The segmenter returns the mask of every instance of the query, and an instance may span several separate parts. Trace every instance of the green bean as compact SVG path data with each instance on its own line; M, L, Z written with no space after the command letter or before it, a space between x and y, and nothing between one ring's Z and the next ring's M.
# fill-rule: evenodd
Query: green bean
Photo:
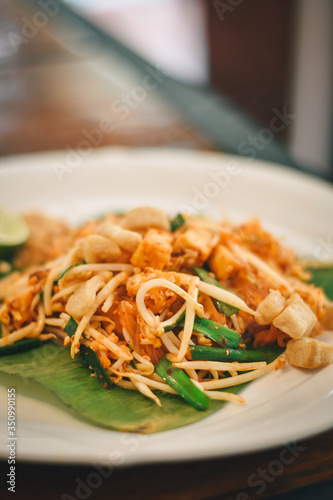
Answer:
M164 356L155 367L156 373L171 387L188 403L195 408L199 410L206 410L211 399L195 385L184 371L178 368L174 367L172 363Z

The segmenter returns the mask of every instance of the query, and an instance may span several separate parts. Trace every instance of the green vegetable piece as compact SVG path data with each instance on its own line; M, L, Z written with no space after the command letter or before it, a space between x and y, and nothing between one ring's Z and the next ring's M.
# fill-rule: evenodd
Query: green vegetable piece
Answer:
M76 334L75 333L78 326L77 322L76 322L72 316L71 316L69 320L64 328L64 330L69 337L71 337Z
M239 346L241 341L241 337L239 333L230 329L225 326L207 319L196 316L195 319L193 329L194 330L204 335L220 345L234 348ZM184 320L179 323L176 323L180 326L184 326Z
M213 340L221 345L225 345L229 347L238 347L241 341L241 337L239 333L230 329L225 326L207 319L203 318L196 317L194 323L193 329Z
M28 351L36 348L39 347L42 343L43 342L38 339L24 339L13 343L13 344L0 347L0 356L5 356L17 353Z
M55 278L54 282L55 284L71 269L77 266L85 264L85 262L80 262L73 264L69 266L59 273L57 277Z
M239 346L241 339L241 337L239 333L224 326L210 320L196 316L195 319L193 329L194 330L210 338L210 339L223 346L232 347L234 348ZM184 327L185 321L185 311L178 319L175 323L165 328L164 331L167 332L173 329L178 326L180 327Z
M70 338L71 337L74 335L75 335L78 325L77 323L71 315L70 320L69 320L64 328L64 330L67 334ZM82 336L87 340L88 340L85 334L83 332Z
M216 286L220 288L224 289L217 279L209 272L202 268L193 267L194 271L200 279L206 283ZM217 310L222 313L227 317L231 316L239 311L239 309L231 305L216 299L212 299Z
M133 358L130 362L130 365L135 369L137 369L137 367L134 359ZM127 346L132 354L133 350L130 344L127 344Z
M164 332L168 332L172 330L177 326L182 326L184 325L185 315L185 310L179 317L176 322L171 325L164 328Z
M186 222L186 221L180 212L175 216L175 218L170 221L170 228L172 232L174 232L184 225Z
M331 267L322 268L310 269L309 270L312 276L311 282L312 282L318 287L322 287L325 292L326 296L331 300L333 300L333 268Z
M276 345L263 348L256 348L256 351L252 348L248 350L230 349L215 347L192 345L189 348L192 360L218 361L225 362L254 362L265 361L269 363L273 361L283 352L283 349Z
M102 365L95 351L94 352L91 348L81 344L80 348L80 352L83 364L87 366L94 372L101 383L104 387L110 389L114 387L114 385L111 380L108 374Z
M198 410L206 410L211 399L205 394L195 385L184 371L173 366L171 362L164 356L155 367L156 373L182 397L185 401Z
M29 227L24 218L19 215L0 209L0 258L8 258L16 248L23 244L28 239L30 232Z
M45 400L51 405L61 408L64 413L79 416L96 425L124 432L155 433L181 427L201 420L226 405L223 401L211 400L208 408L204 411L198 411L177 395L158 391L158 396L162 404L160 407L137 391L127 390L116 386L111 390L105 390L95 376L91 378L90 373L82 363L79 356L71 359L69 348L51 341L30 352L26 352L0 357L0 373L2 380L15 385L21 394L30 395L31 391L36 391L37 387L30 379L41 384ZM224 390L233 393L238 393L244 388L244 384ZM64 403L57 401L51 391Z

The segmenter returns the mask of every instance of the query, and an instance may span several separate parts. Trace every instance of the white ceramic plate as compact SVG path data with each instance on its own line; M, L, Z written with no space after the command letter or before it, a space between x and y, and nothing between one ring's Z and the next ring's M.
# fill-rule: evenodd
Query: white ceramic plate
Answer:
M259 216L266 228L281 236L300 254L329 261L333 259L331 218L332 212L333 190L331 186L313 178L272 164L224 155L177 150L134 150L113 148L77 154L62 152L7 158L0 161L0 198L2 206L19 212L26 209L41 209L77 223L110 210L128 208L141 204L157 205L174 214L180 211L202 211L214 217L227 216L236 221L244 220L252 216ZM7 387L15 387L17 394L17 452L20 459L27 460L67 463L85 463L98 462L121 465L139 464L159 461L190 460L209 457L219 457L264 449L316 434L333 427L333 365L310 373L303 370L287 367L252 383L242 392L247 402L243 405L230 404L198 423L180 429L147 436L115 432L88 425L73 414L52 394L37 384L0 374L0 432L1 438L0 457L8 458L6 412ZM333 334L326 333L322 338L333 343Z

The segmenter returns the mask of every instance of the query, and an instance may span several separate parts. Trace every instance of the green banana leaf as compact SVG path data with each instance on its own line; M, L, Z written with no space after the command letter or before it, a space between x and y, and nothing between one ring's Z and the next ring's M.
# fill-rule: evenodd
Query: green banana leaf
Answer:
M331 267L326 268L322 267L324 268L309 269L310 273L311 273L312 277L311 281L318 287L323 288L325 292L327 297L331 300L333 300L333 268Z
M72 361L69 348L51 342L33 350L0 358L0 371L37 381L52 391L66 404L92 423L105 427L121 431L132 432L152 433L180 427L197 421L210 414L222 406L223 402L211 401L209 407L206 411L198 411L183 401L180 397L158 391L156 393L162 402L162 407L158 407L154 402L137 392L123 389L115 386L111 389L104 389L97 379L91 376L89 369L82 365L79 356ZM245 384L229 389L229 392L237 393L243 388Z
M156 391L163 407L158 407L153 401L136 392L114 387L108 390L104 389L96 378L91 376L89 369L83 366L79 357L72 361L68 348L52 342L30 351L0 357L0 372L19 376L25 379L33 379L54 393L79 416L94 424L120 431L150 433L158 432L176 428L196 422L220 408L225 403L218 401L211 401L209 407L206 411L198 411L187 404L180 397ZM333 268L311 270L313 277L313 282L324 289L329 298L333 300ZM236 394L244 388L244 384L227 390ZM274 346L271 356L276 357L279 353Z

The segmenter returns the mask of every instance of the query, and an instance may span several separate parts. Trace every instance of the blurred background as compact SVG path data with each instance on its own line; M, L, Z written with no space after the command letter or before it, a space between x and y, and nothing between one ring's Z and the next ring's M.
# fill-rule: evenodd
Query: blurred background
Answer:
M333 2L329 0L96 0L0 0L0 155L60 149L76 151L84 140L95 146L115 145L184 147L224 151L254 158L271 160L309 171L326 178L332 178L333 150L331 141L333 118Z

